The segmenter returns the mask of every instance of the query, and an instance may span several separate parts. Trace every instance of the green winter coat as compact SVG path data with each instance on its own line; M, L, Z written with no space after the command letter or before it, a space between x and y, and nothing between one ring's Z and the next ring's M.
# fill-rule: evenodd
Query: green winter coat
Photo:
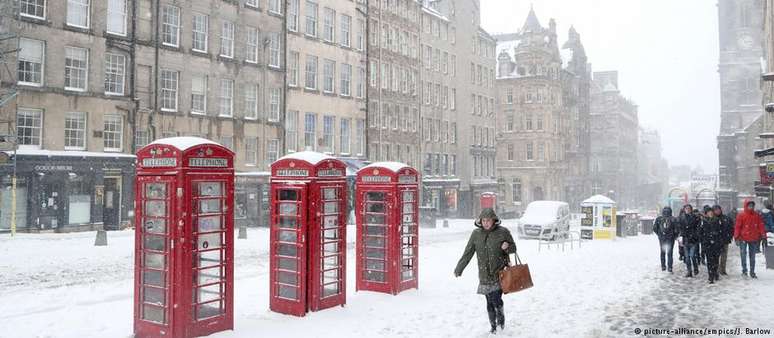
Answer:
M500 221L498 218L490 230L484 230L479 220L475 222L476 229L472 233L463 254L455 268L455 275L460 276L475 252L477 257L479 272L479 280L480 284L499 284L499 273L506 265L508 261L508 254L516 252L516 246L510 231L506 228L500 225ZM508 249L504 251L501 246L504 241L509 243Z

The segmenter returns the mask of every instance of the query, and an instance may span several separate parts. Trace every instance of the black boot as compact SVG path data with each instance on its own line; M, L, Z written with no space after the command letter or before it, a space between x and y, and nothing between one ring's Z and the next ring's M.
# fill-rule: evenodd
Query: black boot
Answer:
M494 309L490 310L488 308L488 314L489 320L491 327L490 333L495 333L496 331L497 324L496 319L497 315Z
M504 314L504 310L503 306L500 306L496 308L496 315L497 323L502 331L503 329L504 331L504 323L505 319Z
M692 272L689 270L687 274L684 276L688 278L693 277Z

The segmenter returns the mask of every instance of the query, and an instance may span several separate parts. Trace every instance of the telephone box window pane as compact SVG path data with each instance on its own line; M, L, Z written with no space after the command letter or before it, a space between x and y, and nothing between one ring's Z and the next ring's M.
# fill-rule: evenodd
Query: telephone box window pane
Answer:
M280 222L278 226L281 228L286 228L293 229L297 228L297 220L295 217L289 218L291 217L280 217Z
M402 249L402 253L404 257L409 257L413 256L413 248L411 247L406 247Z
M337 295L340 293L339 289L340 291L339 283L331 283L333 284L324 285L323 288L323 294L322 296L323 298L335 295Z
M221 302L214 302L198 306L197 315L197 320L205 319L223 314L223 309L221 309Z
M298 255L296 245L288 244L279 244L278 253L283 256L289 256L294 257Z
M385 224L385 215L381 214L367 214L366 217L366 224L377 224L381 225Z
M207 286L203 287L198 287L197 292L198 299L196 299L196 303L202 303L222 298L222 284L216 284Z
M221 199L203 199L198 201L199 209L199 214L212 213L216 213L221 212Z
M409 203L404 203L403 206L403 213L409 214L413 213L413 204Z
M366 200L371 201L384 201L385 199L385 193L383 192L367 192L366 195Z
M213 233L211 234L199 235L197 239L198 245L197 244L198 250L202 250L209 249L220 248L222 243L221 238L222 238L221 233Z
M298 286L298 274L289 272L279 271L278 275L279 277L279 282L285 284L293 285L294 286Z
M384 213L385 211L385 204L383 203L369 203L368 205L367 203L367 208L366 212L373 213Z
M156 253L144 253L144 259L145 267L163 270L165 267L165 255Z
M406 223L413 223L414 217L413 219L413 214L407 214L403 215L403 222Z
M374 237L368 236L365 241L366 245L366 246L371 247L384 248L385 246L385 241L386 243L385 237Z
M221 189L222 184L219 182L200 182L199 185L199 196L222 196Z
M202 268L214 266L222 264L221 256L222 250L214 250L210 251L195 253L195 258L198 254L198 267Z
M339 261L339 255L334 255L336 256L332 256L324 258L323 263L324 268L332 268L340 266Z
M405 281L413 279L413 269L409 270L404 270L402 273L402 281Z
M334 240L339 238L338 229L326 229L328 230L324 230L324 239L329 240Z
M338 247L339 249L339 243L337 242L330 242L332 243L328 243L324 244L324 252L329 253L335 253L339 252Z
M324 213L326 214L330 214L337 213L338 211L338 207L339 203L336 201L332 202L325 202L324 205Z
M144 305L143 308L143 314L142 319L145 320L165 324L165 312L164 314L165 309L154 306Z
M279 241L284 242L292 243L296 243L297 241L297 232L293 231L279 231Z
M298 192L295 190L280 190L279 193L279 200L284 201L294 201L298 200Z
M323 199L326 200L333 200L337 199L337 189L333 188L324 188L323 191Z
M334 228L338 226L338 216L325 216L324 219L324 228Z
M198 232L216 231L221 229L221 216L209 216L207 217L202 217L198 218Z
M148 250L161 251L165 251L166 247L166 237L156 236L146 235L144 239L144 248Z
M198 271L197 275L195 277L194 281L197 285L201 285L208 284L221 281L223 278L223 269L220 267L215 267L213 268L203 269Z
M297 205L294 203L280 203L280 215L295 216L297 215Z
M385 258L385 253L383 249L380 249L366 248L365 252L365 256L368 258L383 259Z
M286 258L280 258L282 257L278 258L279 262L279 268L285 270L294 271L298 271L298 263L296 259Z
M385 280L385 274L384 272L376 271L366 271L365 274L365 280L369 281L380 282L384 282Z
M148 219L146 218L144 222L145 231L149 233L166 234L166 219Z
M413 202L414 200L414 192L410 191L404 191L403 194L403 201L406 202Z
M148 287L143 287L143 302L163 306L166 304L165 299L165 290L161 289Z
M339 270L337 269L332 269L324 272L323 276L324 284L330 282L338 281L339 279Z
M298 299L298 295L297 288L291 286L279 285L279 297L292 300L296 300Z
M402 228L402 233L405 235L412 234L414 233L413 229L414 231L415 226L411 225L403 225Z
M167 197L166 190L166 183L147 183L146 186L145 197L151 199L162 199Z
M146 285L161 287L165 287L165 274L161 271L147 270L143 270L143 283Z
M150 201L146 201L145 206L145 212L146 216L162 217L166 216L166 201L160 200L152 200Z
M366 265L367 269L372 270L378 270L382 271L386 270L386 265L385 261L381 260L373 260L370 259L366 260Z
M382 226L366 226L366 233L369 235L386 236L386 227Z

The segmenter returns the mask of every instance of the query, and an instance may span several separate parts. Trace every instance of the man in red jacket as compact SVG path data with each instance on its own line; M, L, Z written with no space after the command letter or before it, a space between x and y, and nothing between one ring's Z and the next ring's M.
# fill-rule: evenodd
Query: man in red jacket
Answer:
M749 252L750 274L750 278L758 278L755 274L755 256L761 239L765 238L766 234L763 221L759 214L755 210L755 203L751 201L745 201L745 206L744 211L737 216L734 231L734 238L740 249L741 262L743 271L743 275L747 275L747 266L746 257Z

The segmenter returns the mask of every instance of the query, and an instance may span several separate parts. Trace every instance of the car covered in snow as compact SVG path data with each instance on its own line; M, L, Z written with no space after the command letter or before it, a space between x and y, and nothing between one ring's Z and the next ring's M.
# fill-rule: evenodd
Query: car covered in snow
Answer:
M533 201L527 207L523 215L519 220L518 225L518 235L519 239L540 238L555 239L561 233L565 233L569 230L570 222L570 211L568 203L559 201Z

